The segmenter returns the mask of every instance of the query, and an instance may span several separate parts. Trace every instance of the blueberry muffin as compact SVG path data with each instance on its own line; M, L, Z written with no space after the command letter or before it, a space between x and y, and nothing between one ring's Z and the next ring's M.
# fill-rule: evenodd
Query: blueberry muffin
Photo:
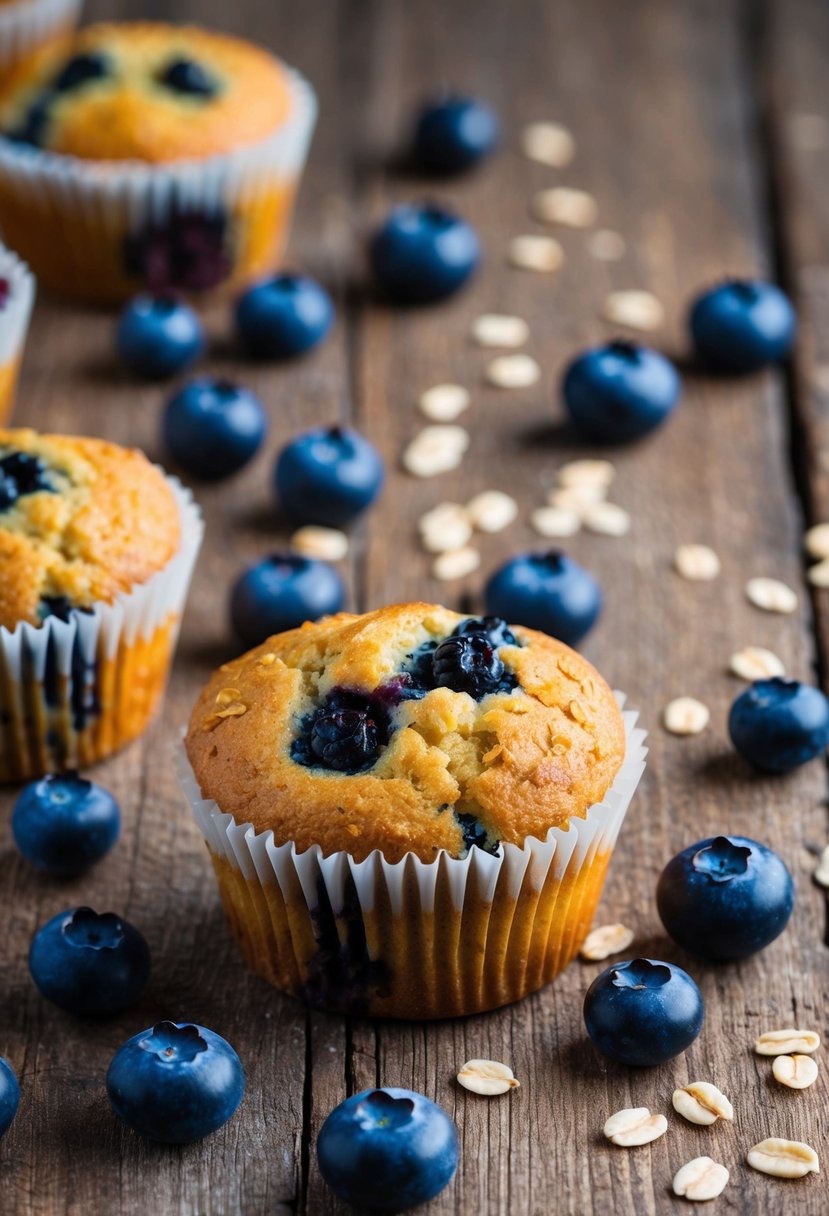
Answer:
M614 839L643 762L638 738L626 760L626 724L614 694L587 660L553 638L491 618L467 618L432 604L387 607L362 616L337 615L280 635L217 671L195 705L186 739L184 783L207 841L230 922L251 965L273 983L321 1007L388 1016L440 1017L496 1007L546 983L571 959L590 925Z
M115 300L142 289L200 291L232 285L273 268L281 255L300 173L316 112L311 88L268 52L242 40L190 26L137 23L94 25L46 47L20 65L0 88L0 223L10 242L25 255L43 284L60 293ZM43 242L40 237L46 217L61 234L60 242Z
M0 244L0 427L8 422L12 413L19 371L35 293L34 280L26 265L10 250Z
M88 765L139 734L163 692L190 573L202 531L198 515L182 490L139 452L99 440L40 434L31 430L0 430L0 781L23 780L43 772Z

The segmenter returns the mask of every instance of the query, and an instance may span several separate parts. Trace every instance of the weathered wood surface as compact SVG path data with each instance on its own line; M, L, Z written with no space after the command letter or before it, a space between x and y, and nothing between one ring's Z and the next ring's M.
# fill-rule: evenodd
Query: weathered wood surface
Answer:
M823 1175L788 1184L753 1174L743 1163L746 1148L773 1133L826 1145L826 1072L806 1094L782 1090L749 1048L757 1032L777 1023L828 1028L824 897L810 882L813 852L826 841L826 771L819 763L784 781L752 777L727 746L724 717L740 685L725 673L729 653L750 642L775 649L793 675L812 679L818 650L800 554L801 493L817 519L829 516L827 392L827 153L791 141L793 114L826 114L825 64L829 27L821 0L768 5L758 40L754 8L720 0L611 2L319 0L299 6L176 2L169 10L260 38L300 67L319 88L322 117L303 189L291 260L329 281L341 305L335 335L312 359L284 370L252 369L233 358L226 310L209 316L217 347L210 369L244 377L265 398L273 421L268 453L230 484L199 491L209 525L166 708L144 738L95 774L122 800L126 831L115 853L84 879L60 884L35 877L10 846L7 794L0 815L0 1048L20 1072L24 1097L19 1117L0 1148L0 1211L28 1216L343 1214L316 1171L313 1139L327 1111L350 1091L377 1083L413 1085L442 1103L458 1120L464 1153L456 1182L423 1211L434 1216L663 1213L678 1210L669 1183L678 1165L705 1152L733 1171L718 1211L820 1214L828 1207ZM392 472L382 507L359 533L350 575L355 607L415 597L476 604L481 575L462 586L434 584L416 545L415 520L429 504L495 486L517 495L525 521L564 459L581 450L559 426L554 385L571 351L612 331L599 317L609 288L648 287L665 303L668 320L658 344L682 357L685 306L693 290L727 273L770 272L781 250L805 314L794 394L781 375L718 383L688 374L683 405L663 434L619 454L614 497L634 515L632 536L622 541L580 534L566 548L601 576L609 607L586 652L641 711L651 735L651 761L612 864L601 915L632 925L638 952L677 960L699 979L708 1005L705 1030L684 1058L655 1071L631 1072L604 1063L584 1039L579 1006L598 965L577 964L550 989L492 1015L435 1025L369 1024L308 1013L245 972L225 929L203 847L177 792L168 750L206 673L228 653L224 590L243 563L279 543L269 499L270 455L296 429L331 418L350 417L382 446ZM797 877L798 905L788 932L760 957L735 967L706 967L677 951L662 935L652 896L660 866L682 845L721 829L757 836L781 851ZM175 1150L144 1143L119 1126L106 1103L102 1077L118 1043L159 1016L197 1019L228 1036L247 1063L249 1093L237 1118L201 1145ZM28 349L18 420L140 444L156 457L160 391L129 385L112 363L110 318L40 303ZM147 933L156 967L142 1006L109 1023L78 1023L43 1003L31 984L24 959L34 928L73 901L120 910ZM438 310L390 313L362 290L361 235L393 198L428 195L452 202L479 226L488 263L468 293ZM505 150L478 176L435 187L387 171L413 102L444 80L489 97L504 118ZM604 225L625 234L628 254L611 266L591 259L583 232L561 232L568 260L555 279L518 272L504 263L509 236L536 229L525 208L533 189L560 181L593 191ZM459 473L418 483L395 471L401 445L420 425L413 403L422 388L449 378L473 389L472 447ZM600 1125L611 1111L635 1104L668 1111L674 1086L709 1078L734 1098L736 1123L707 1131L679 1123L654 1145L626 1152L603 1143ZM471 318L494 309L526 316L545 378L537 389L507 394L483 386L486 356L466 339ZM563 120L577 135L577 158L560 174L526 162L515 150L521 123L544 116ZM456 1088L455 1069L472 1055L508 1060L522 1081L521 1090L490 1103ZM767 617L745 603L743 584L752 574L774 574L804 591L795 617ZM667 737L658 724L663 703L686 692L711 705L712 727L694 740ZM723 558L723 576L712 584L685 584L670 569L676 543L709 542ZM482 542L485 571L533 537L524 524ZM793 419L807 453L796 485L789 438Z

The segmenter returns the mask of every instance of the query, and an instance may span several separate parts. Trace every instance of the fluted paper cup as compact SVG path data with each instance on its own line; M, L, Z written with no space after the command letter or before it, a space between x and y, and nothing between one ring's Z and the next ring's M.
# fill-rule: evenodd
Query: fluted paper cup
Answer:
M625 711L626 757L605 798L563 829L552 828L544 839L528 838L522 846L502 843L495 857L475 847L460 861L442 851L434 862L425 863L412 853L391 864L377 850L359 863L342 850L325 856L317 845L299 854L292 843L276 845L271 831L257 833L251 824L239 823L202 795L183 746L176 750L177 775L208 847L229 923L250 966L272 984L318 1008L350 1014L405 1018L437 1018L472 1014L513 1002L548 983L572 960L591 925L603 886L607 865L631 799L645 767L645 732L636 727L637 713Z
M0 310L0 427L8 422L12 414L19 370L35 295L35 281L26 264L12 251L0 245L0 279L8 282L8 294L5 304Z

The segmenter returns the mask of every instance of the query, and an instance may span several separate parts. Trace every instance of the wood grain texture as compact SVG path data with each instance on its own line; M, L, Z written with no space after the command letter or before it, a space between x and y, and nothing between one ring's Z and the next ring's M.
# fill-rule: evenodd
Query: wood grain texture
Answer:
M825 171L789 145L783 171L764 138L792 109L818 113L829 32L819 0L796 0L805 35L788 32L790 5L768 6L768 113L758 90L757 46L738 3L698 0L691 4L466 0L307 0L301 7L177 0L163 10L260 38L305 72L320 92L321 120L302 194L291 259L331 285L340 309L334 337L309 360L283 369L249 368L233 356L226 310L211 311L212 370L242 377L264 397L272 422L267 454L230 484L198 491L209 525L166 708L142 740L95 773L121 799L126 829L116 852L84 879L59 884L35 877L11 847L7 794L0 804L0 1049L18 1069L25 1093L19 1117L0 1147L0 1210L22 1216L260 1216L345 1216L317 1172L313 1142L327 1111L347 1094L378 1083L413 1086L439 1101L457 1120L464 1148L457 1179L423 1216L574 1216L611 1211L627 1216L675 1212L669 1181L682 1162L706 1152L733 1171L718 1211L816 1216L827 1208L823 1176L785 1184L745 1168L745 1149L772 1133L826 1143L827 1076L802 1095L781 1089L749 1048L758 1031L799 1023L826 1032L829 1003L822 894L809 881L815 851L826 841L826 772L819 763L784 781L753 777L729 749L724 720L740 684L725 673L729 654L746 643L770 646L795 676L812 679L817 649L799 549L801 511L789 454L790 401L782 375L719 383L687 374L683 402L672 423L650 441L612 455L619 472L612 496L633 514L634 530L623 542L582 533L566 547L601 577L608 610L585 649L615 686L625 690L651 732L651 760L613 861L600 919L620 919L636 930L636 951L681 962L700 982L708 1006L704 1033L683 1058L656 1071L628 1071L603 1062L584 1039L580 1002L599 965L576 964L552 987L509 1009L462 1021L429 1025L351 1022L305 1011L246 972L225 929L204 849L176 790L168 750L205 675L228 654L225 589L244 563L280 542L269 491L270 456L289 435L313 423L350 417L384 450L391 474L382 507L359 529L348 575L355 607L416 597L476 608L484 574L517 548L537 544L525 522L482 543L483 571L461 586L434 583L416 543L416 519L432 503L494 487L516 495L525 521L565 459L583 452L562 425L555 384L573 350L613 333L600 316L609 289L647 287L666 305L667 325L653 341L681 359L686 303L694 290L728 273L769 272L782 236L800 277L806 336L798 357L798 381L811 385L825 362L825 286L808 296L802 284L826 258ZM677 849L721 830L756 836L781 851L796 877L799 902L789 931L758 958L733 967L706 967L677 951L663 936L652 898L659 869ZM230 1038L248 1067L248 1095L239 1116L203 1144L180 1150L146 1144L119 1126L106 1103L102 1077L118 1043L160 1015L200 1020ZM156 433L163 392L128 384L113 364L111 318L40 303L29 343L18 418L37 426L96 433L161 454ZM147 934L156 966L142 1006L107 1024L79 1023L41 1002L29 979L24 956L35 927L74 901L120 910ZM436 310L389 311L364 290L362 236L393 199L427 195L451 203L476 223L487 263L467 293ZM504 120L505 150L478 174L449 184L423 183L389 169L413 104L444 81L490 98ZM508 238L540 228L526 214L532 191L559 182L589 189L598 200L601 224L625 234L627 255L614 265L591 259L584 232L560 231L567 262L554 278L508 268ZM421 424L414 404L421 390L446 379L470 386L472 448L459 472L421 483L398 471L399 449ZM672 1088L693 1079L713 1080L735 1101L736 1123L706 1131L679 1122L656 1144L629 1152L604 1143L600 1126L613 1110L637 1104L669 1112ZM544 379L538 389L509 393L484 386L486 355L467 340L471 320L482 311L510 311L527 318ZM546 116L566 122L578 140L574 164L558 173L527 162L515 151L521 123ZM507 1097L486 1102L454 1085L456 1068L473 1055L507 1060L523 1085ZM742 586L753 574L775 574L801 590L801 610L791 618L765 616L746 603ZM662 705L685 692L711 705L712 727L696 739L672 739L658 725ZM674 547L685 540L711 543L723 560L723 576L712 584L685 584L670 570ZM810 452L827 447L823 389L799 417ZM824 465L812 458L807 484L817 516L829 517ZM767 186L784 171L779 202Z

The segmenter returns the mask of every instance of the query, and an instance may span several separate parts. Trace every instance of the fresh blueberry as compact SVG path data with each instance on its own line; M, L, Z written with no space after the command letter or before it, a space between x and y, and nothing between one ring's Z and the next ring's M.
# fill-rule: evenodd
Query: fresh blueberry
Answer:
M137 375L152 379L163 379L174 375L192 365L203 353L205 345L203 328L197 314L183 302L171 296L139 295L127 304L119 320L116 339L119 356L130 371Z
M379 1212L398 1213L432 1198L445 1188L455 1174L459 1158L458 1135L454 1124L444 1110L419 1093L401 1088L383 1088L363 1091L342 1102L329 1114L320 1131L317 1143L318 1161L323 1178L336 1194L350 1204Z
M505 665L487 636L482 633L469 633L462 636L449 637L438 645L434 652L432 661L435 686L446 687L458 692L465 692L477 699L501 688L505 673Z
M150 954L145 939L133 926L113 913L98 914L86 906L58 914L38 930L32 941L29 954L29 965L33 980L43 996L66 1011L85 1016L106 1016L120 1012L138 1000L147 982L150 968Z
M787 296L775 285L757 280L731 280L699 295L691 306L690 327L696 356L700 363L716 371L735 374L752 372L784 359L792 348L797 328L795 311Z
M829 701L819 689L793 680L774 678L755 681L734 702L730 711L728 725L732 742L739 753L757 769L774 774L786 773L822 754L829 743Z
M55 876L72 876L80 874L109 851L118 839L121 819L118 805L109 792L71 771L60 775L49 775L26 786L15 803L12 814L12 831L17 846L24 857L40 870Z
M274 471L274 482L281 510L291 521L338 527L350 522L374 502L383 487L384 471L382 459L376 449L356 431L338 426L312 430L293 439L279 452Z
M751 838L718 836L700 841L677 854L662 871L657 887L657 908L667 932L682 947L692 953L708 958L722 960L742 959L764 948L782 932L788 922L794 905L795 893L792 877L782 859L769 848Z
M190 475L203 480L218 480L236 473L249 462L261 446L267 431L267 416L259 399L247 389L228 381L204 378L190 381L168 401L163 418L163 439L174 460Z
M89 82L105 78L110 73L110 63L107 57L100 53L88 52L77 54L67 61L55 79L52 86L55 92L61 93L72 91Z
M55 488L45 463L38 457L23 452L11 451L0 457L0 513L12 507L20 497L43 491L54 492Z
M640 958L613 965L601 973L588 988L584 1003L584 1019L588 1033L595 1046L610 1059L630 1066L655 1066L680 1055L697 1037L703 1024L704 1010L702 995L694 980L683 970L674 964Z
M495 616L486 616L482 618L467 618L458 625L454 632L454 636L461 637L470 634L483 634L489 641L492 646L498 648L505 645L515 646L519 644L508 624L502 618Z
M115 1054L108 1070L106 1081L108 1096L117 1115L133 1130L153 1140L174 1144L186 1144L199 1140L224 1125L236 1111L244 1095L245 1083L244 1071L237 1053L223 1037L200 1025L163 1021L125 1041Z
M283 273L253 285L241 296L236 305L236 325L243 344L250 355L264 359L284 360L302 354L320 343L328 333L334 321L334 308L330 296L317 282L306 276Z
M231 623L236 634L246 647L257 646L271 635L295 628L307 621L341 611L345 598L345 589L342 580L334 568L324 562L294 554L278 553L248 568L238 579L231 592L230 603Z
M545 553L521 554L509 560L490 577L485 590L487 612L549 634L571 645L576 644L594 626L601 612L603 599L599 585L593 576L571 558L560 552L553 551Z
M161 73L159 78L160 82L175 92L204 99L213 97L220 89L217 81L199 62L181 58L170 63Z
M376 760L381 746L387 743L389 735L389 715L380 699L339 687L333 691L323 704L304 719L292 748L292 756L295 762L308 766L323 766L340 772L355 773L370 768Z
M369 256L375 278L386 295L394 301L401 303L425 304L441 300L451 295L467 281L477 266L480 258L480 245L475 231L466 221L450 212L435 206L407 205L395 207L370 242Z
M414 135L412 157L416 166L424 172L438 174L452 174L466 171L491 153L498 144L500 132L498 120L492 109L482 101L470 97L450 96L424 106L417 120Z
M563 398L570 417L577 430L591 442L619 444L637 440L662 424L673 410L680 394L680 379L674 367L662 354L627 341L616 341L585 351L570 363L565 372L562 387Z
M18 1109L20 1098L20 1087L15 1073L10 1065L4 1058L0 1057L0 1138L4 1135L10 1126Z

